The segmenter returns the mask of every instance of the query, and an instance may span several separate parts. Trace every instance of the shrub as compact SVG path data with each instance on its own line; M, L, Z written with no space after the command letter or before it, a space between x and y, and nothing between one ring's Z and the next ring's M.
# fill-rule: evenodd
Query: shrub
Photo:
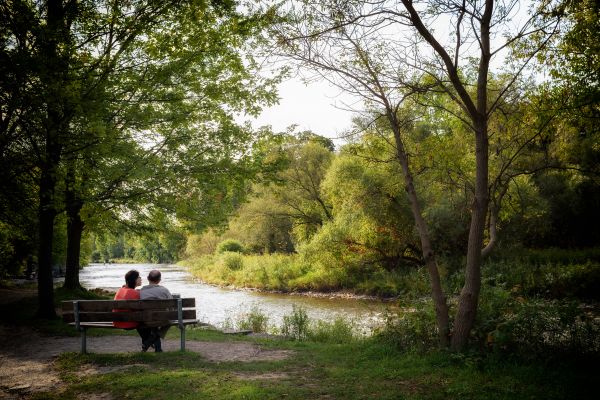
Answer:
M269 318L258 306L254 306L248 313L244 314L242 319L238 320L237 325L239 330L250 330L255 333L260 333L268 331L268 322Z
M491 285L504 285L511 288L517 286L523 294L531 296L540 296L553 299L576 298L588 301L600 300L600 262L591 259L587 261L562 263L566 258L565 254L562 259L557 258L556 262L546 258L542 263L538 263L544 253L538 252L536 258L518 258L502 260L490 260L484 265L483 275Z
M233 239L226 239L218 244L216 249L216 253L220 254L226 252L232 252L243 253L244 251L244 247L241 242L238 241Z
M307 313L304 308L293 305L293 309L292 314L283 316L283 325L281 330L283 335L296 340L303 340L307 338L309 333L309 329L310 321Z
M576 356L587 355L597 357L600 353L600 322L574 302L538 299L528 300L522 299L514 303L511 311L505 314L504 318L488 336L488 345L494 350L514 353L533 358L545 358L563 355Z
M312 341L326 343L348 343L354 341L358 338L357 324L353 321L338 316L333 322L328 322L319 320L312 324L308 332L308 339Z
M243 268L244 264L243 256L241 254L234 252L224 252L221 256L221 260L225 266L229 269L233 271L241 270Z
M384 326L374 333L374 339L391 344L402 350L408 351L417 350L417 351L430 349L436 346L438 342L438 338L435 321L435 316L432 304L429 302L423 305L419 305L419 309L412 308L402 308L398 311L394 312L388 309L384 316Z

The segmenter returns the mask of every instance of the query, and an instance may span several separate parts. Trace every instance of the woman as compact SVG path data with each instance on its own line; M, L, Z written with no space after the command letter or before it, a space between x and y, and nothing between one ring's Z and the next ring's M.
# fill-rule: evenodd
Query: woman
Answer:
M140 292L134 289L138 286L141 286L142 282L142 278L137 270L131 270L126 273L125 278L126 284L119 289L115 295L114 300L140 300ZM144 328L139 327L139 322L123 321L114 321L112 326L125 329L133 329L135 328L142 339L142 351L147 351L148 346L144 344L150 333L150 329L143 327ZM113 312L128 311L124 309L114 309Z

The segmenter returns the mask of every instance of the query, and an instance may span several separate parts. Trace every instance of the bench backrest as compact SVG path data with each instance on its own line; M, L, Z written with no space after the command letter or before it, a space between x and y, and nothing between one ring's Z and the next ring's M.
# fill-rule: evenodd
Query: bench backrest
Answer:
M68 323L93 322L111 322L118 321L122 322L126 321L150 323L169 320L170 321L196 319L195 298L178 298L178 299L144 300L82 300L62 301L63 320Z

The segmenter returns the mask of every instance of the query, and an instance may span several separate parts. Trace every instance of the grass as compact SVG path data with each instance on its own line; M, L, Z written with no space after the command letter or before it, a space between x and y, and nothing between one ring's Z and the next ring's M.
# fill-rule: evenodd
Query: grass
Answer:
M284 361L243 363L237 362L211 363L194 353L124 354L82 355L71 353L61 355L55 363L62 377L69 385L62 393L45 393L39 398L76 399L94 393L109 393L115 398L144 399L374 399L547 399L592 398L595 391L592 385L593 373L571 365L555 365L551 368L538 364L522 364L490 359L479 360L438 351L422 354L400 352L391 346L370 341L334 345L321 343L280 341L267 343L263 340L265 346L294 350L294 356ZM106 372L81 378L77 374L83 367L92 365Z
M239 341L255 341L264 348L292 350L292 356L285 360L252 362L210 362L196 353L186 352L107 354L92 354L66 353L59 356L52 364L66 384L61 389L49 388L47 392L35 394L34 399L77 399L89 397L93 394L110 394L111 398L136 399L397 399L575 399L595 398L596 363L556 361L550 365L544 362L483 356L479 353L459 354L436 350L422 353L401 351L391 344L373 339L362 339L339 343L319 343L309 340L301 341L233 336L201 329L189 329L187 339L218 342ZM25 312L30 306L30 299L25 299L2 308ZM41 321L21 315L21 323L38 327ZM97 335L116 334L124 331L94 330ZM85 369L94 369L100 373L80 374ZM54 333L61 333L64 329L55 327ZM168 334L176 337L178 333L173 331Z

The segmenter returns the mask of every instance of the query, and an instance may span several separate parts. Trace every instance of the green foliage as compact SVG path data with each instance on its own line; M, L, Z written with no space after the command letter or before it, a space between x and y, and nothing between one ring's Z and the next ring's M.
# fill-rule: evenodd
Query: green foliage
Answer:
M377 340L394 345L395 347L404 351L426 351L435 347L438 342L437 334L435 326L435 315L431 301L417 303L413 305L401 306L395 311L389 308L384 316L384 326L373 334Z
M244 246L239 241L232 239L226 239L218 244L216 248L216 253L219 254L226 252L230 252L243 253L244 251Z
M345 155L334 160L322 184L326 198L333 204L333 219L323 227L301 251L311 262L320 262L330 268L347 270L350 276L368 276L381 268L390 271L406 266L411 258L418 259L418 255L413 252L415 240L411 213L401 187L393 175L396 171L388 165L368 164L363 158L368 150L354 146L351 151L362 152L359 156Z
M218 245L222 240L219 234L214 229L210 229L199 235L195 234L187 235L186 241L185 256L188 258L198 258L205 255L214 254Z
M328 322L320 320L314 321L311 325L307 336L310 341L321 343L334 343L345 344L357 341L360 337L356 322L342 317L337 317L332 322Z
M483 274L490 284L513 288L524 295L529 296L539 296L552 299L562 299L567 298L588 301L594 301L598 300L600 276L600 262L598 248L585 251L579 251L556 249L551 249L540 251L530 250L521 252L513 250L510 255L503 258L498 256L484 264Z
M593 315L575 302L536 299L530 300L521 299L512 303L494 329L488 333L487 343L493 350L517 354L522 357L534 357L544 359L566 357L598 357L600 353L600 325Z
M286 213L286 208L279 203L272 192L268 188L256 187L247 203L243 204L238 211L236 216L230 222L225 235L237 238L242 241L250 252L267 254L276 253L291 253L294 249L292 234L293 222Z
M252 287L270 290L293 290L297 287L293 284L294 279L306 273L306 267L295 256L276 254L260 256L252 255L242 255L238 253L226 253L210 256L206 256L189 261L192 273L204 281L218 284L231 285L243 287Z
M258 306L254 306L237 321L237 325L238 329L243 330L250 330L254 333L264 333L268 332L269 328L268 321L269 323L269 318Z
M310 320L306 311L304 308L293 305L292 313L283 317L283 324L281 328L281 333L285 336L294 340L303 340L309 337L310 325Z
M224 251L222 255L221 259L226 268L230 270L235 271L242 269L244 264L242 255L238 252L234 252Z

